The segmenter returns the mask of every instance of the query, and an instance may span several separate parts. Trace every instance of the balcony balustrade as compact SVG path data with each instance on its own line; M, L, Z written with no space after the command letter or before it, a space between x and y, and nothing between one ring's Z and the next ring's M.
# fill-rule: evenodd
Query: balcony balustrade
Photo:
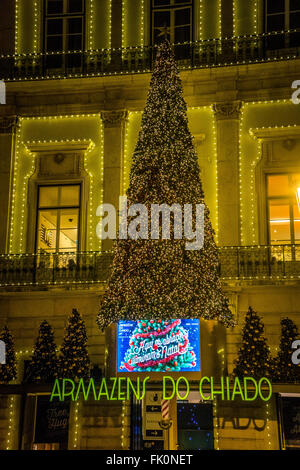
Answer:
M111 270L113 256L112 252L79 252L77 253L12 254L0 254L0 288L19 287L25 287L76 286L99 284L104 283L108 280ZM219 247L219 273L223 281L253 281L300 280L300 245L276 245L272 246L247 246Z
M151 72L157 48L153 46L145 46L114 49L103 49L79 51L64 51L0 56L0 80L22 80L93 76L100 76L112 74L121 74ZM179 68L184 69L203 68L255 63L292 59L300 57L300 28L295 30L229 38L221 38L177 44L173 45Z

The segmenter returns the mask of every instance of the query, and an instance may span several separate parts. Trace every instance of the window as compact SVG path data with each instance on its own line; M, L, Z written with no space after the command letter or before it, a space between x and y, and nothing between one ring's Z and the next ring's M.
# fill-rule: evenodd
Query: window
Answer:
M53 253L74 252L78 251L79 220L80 218L80 185L60 185L58 186L40 186L38 193L38 214L37 227L36 248L38 253Z
M171 43L180 43L192 40L192 0L152 0L152 40L154 45L164 40L166 35Z
M266 32L289 31L289 30L300 29L300 0L266 0L266 11L265 28ZM294 32L286 35L280 35L276 38L272 37L268 42L269 48L276 49L287 47L296 47L300 45L300 32Z
M267 176L267 202L269 233L269 241L271 245L288 244L300 244L300 207L297 200L297 190L300 186L300 174L273 174Z
M85 9L84 0L46 0L45 5L45 51L52 53L64 51L79 51L84 49L84 26L85 20L84 7ZM47 64L48 68L60 68L64 66L71 68L81 67L81 55L72 53L65 56L61 54L56 54L47 57Z

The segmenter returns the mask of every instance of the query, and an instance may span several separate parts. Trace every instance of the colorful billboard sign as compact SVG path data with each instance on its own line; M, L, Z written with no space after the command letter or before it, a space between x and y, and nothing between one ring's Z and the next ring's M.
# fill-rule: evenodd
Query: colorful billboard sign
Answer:
M173 319L168 321L156 320L122 321L118 323L117 334L117 371L120 372L196 372L200 372L200 351L199 328L199 320L195 319Z

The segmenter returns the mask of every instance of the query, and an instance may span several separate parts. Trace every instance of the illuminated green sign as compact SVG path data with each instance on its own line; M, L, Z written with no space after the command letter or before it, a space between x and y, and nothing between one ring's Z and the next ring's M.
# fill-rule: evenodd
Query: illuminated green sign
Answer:
M60 402L69 399L75 401L82 397L86 400L90 398L96 401L105 400L129 400L132 392L138 400L142 400L145 396L146 388L146 383L151 377L147 376L142 379L138 378L134 381L128 377L117 377L103 378L99 384L95 384L93 377L88 382L81 379L77 382L71 379L64 379L60 380L56 379L51 393L50 402L57 398ZM237 397L244 401L253 401L259 398L264 401L270 400L272 393L272 386L270 381L264 377L258 380L251 377L245 377L242 379L236 378L230 383L230 377L221 377L217 384L213 377L209 377L203 376L199 382L199 391L200 395L203 400L212 400L217 396L222 400L232 401ZM162 381L163 393L163 399L171 399L176 396L178 400L186 400L190 391L190 385L188 380L182 376L177 379L168 376L164 376Z

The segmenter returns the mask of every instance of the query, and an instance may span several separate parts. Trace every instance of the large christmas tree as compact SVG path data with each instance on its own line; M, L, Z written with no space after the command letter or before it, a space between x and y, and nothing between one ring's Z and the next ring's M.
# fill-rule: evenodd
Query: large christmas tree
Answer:
M87 347L87 338L85 324L79 313L76 309L73 309L67 326L65 335L61 349L59 360L59 374L60 378L68 378L72 379L79 378L89 378L90 374L90 362Z
M171 231L170 239L150 239L151 227L150 219L148 219L149 239L117 239L115 247L112 273L106 293L103 299L97 321L98 325L102 329L121 320L192 318L216 319L228 326L234 324L227 300L222 291L218 273L218 255L208 209L205 205L204 218L204 244L202 249L186 250L186 241L190 238L183 236L181 240L174 237L174 227ZM204 204L204 196L200 179L200 172L191 134L188 127L187 111L178 70L170 44L166 40L158 49L153 75L131 168L129 187L127 191L127 203L129 208L133 204L144 204L151 214L151 204L178 204L183 208L185 203L193 206L193 222L195 223L196 204Z
M281 333L279 350L277 355L272 361L272 378L274 382L288 383L291 382L300 382L300 366L292 363L292 355L295 350L292 347L292 343L296 340L300 340L298 329L294 322L290 318L285 318L281 320Z
M238 353L238 357L235 361L235 367L232 374L242 379L245 376L250 376L256 379L270 375L269 374L269 368L270 352L265 338L263 335L264 329L264 325L261 319L255 311L250 306L246 315L242 338L242 344Z
M17 368L15 351L14 346L14 341L12 336L7 326L6 325L0 335L0 340L4 342L6 351L5 358L5 364L0 364L0 382L8 383L17 377Z
M43 321L40 326L38 336L36 341L33 355L28 365L26 372L26 381L33 383L52 383L57 376L58 370L58 364L56 352L56 345L54 341L54 332L50 325L47 321Z

